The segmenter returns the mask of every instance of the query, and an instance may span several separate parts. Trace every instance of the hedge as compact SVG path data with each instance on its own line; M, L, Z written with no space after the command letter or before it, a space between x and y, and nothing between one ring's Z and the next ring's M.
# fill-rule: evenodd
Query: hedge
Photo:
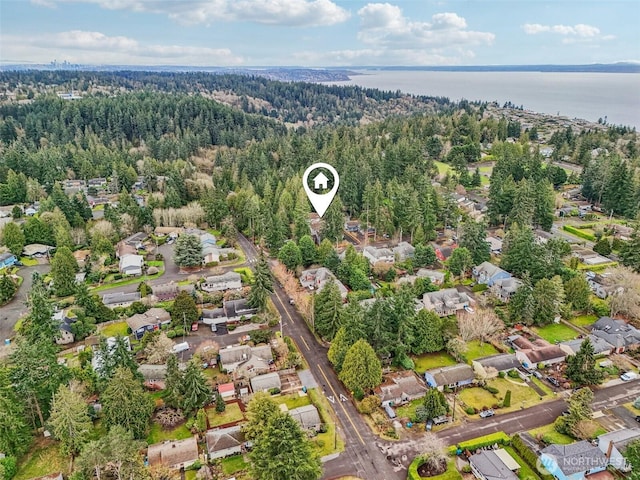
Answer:
M504 432L500 431L463 442L455 446L449 447L449 453L455 454L459 446L461 450L468 450L472 451L484 447L493 445L497 443L503 445L508 445L510 442L510 437Z
M454 460L449 460L447 463L447 470L441 474L433 477L427 477L431 480L460 480L463 478L459 471L456 469ZM421 456L417 456L409 466L407 476L407 480L424 480L424 477L422 477L418 474L417 470L422 463L422 459Z
M564 225L562 229L580 238L585 239L591 241L595 241L595 236L591 234L587 233L584 232L579 229L569 225Z
M526 446L526 445L516 433L511 440L511 445L530 468L539 475L542 480L552 480L554 479L553 475L549 474L544 474L540 472L536 466L538 462L538 458L532 450Z

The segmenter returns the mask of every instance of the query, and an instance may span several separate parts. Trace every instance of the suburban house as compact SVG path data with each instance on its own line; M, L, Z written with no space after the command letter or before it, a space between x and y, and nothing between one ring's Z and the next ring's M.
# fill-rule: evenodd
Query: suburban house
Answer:
M363 250L363 256L368 259L371 265L373 265L379 262L391 263L395 263L395 255L392 249L386 248L379 248L371 246L366 246Z
M591 334L586 337L590 342L594 349L594 355L608 355L612 353L614 347L605 340L594 335ZM561 342L559 345L567 355L574 355L577 353L585 339L582 338Z
M163 237L176 238L184 233L184 229L180 227L159 226L154 229L154 235L158 237Z
M234 383L232 381L228 383L218 385L218 392L225 402L226 400L235 399L236 395Z
M91 250L87 249L83 249L85 250L78 250L73 252L73 255L77 262L79 267L83 268L89 259L91 254Z
M498 449L496 450L481 450L477 453L469 457L469 461L471 470L475 477L481 480L516 480L520 477L515 473L520 469L520 465L511 456L505 449Z
M227 320L230 323L238 322L244 319L249 319L256 315L259 309L251 307L246 299L240 299L236 300L223 301L223 306Z
M240 426L233 426L233 427L211 430L206 431L206 440L208 459L212 460L242 453L245 443L245 439Z
M307 405L292 409L287 412L304 430L313 430L318 431L322 423L317 408L313 405Z
M613 353L622 353L627 350L640 347L640 330L620 319L613 319L609 317L602 317L592 325L591 334L606 341L613 346Z
M225 248L210 244L203 244L202 251L203 264L219 263L220 261L224 261L228 255L232 253L237 254L236 250L232 248Z
M123 307L128 307L133 303L141 300L141 296L139 292L134 292L130 293L120 293L104 294L102 298L104 305L110 308Z
M180 290L178 284L173 282L165 283L164 284L154 285L151 286L153 296L154 296L160 301L167 301L175 299L178 294Z
M472 275L476 282L481 284L485 284L490 287L498 280L501 279L510 278L511 274L508 272L489 262L485 261L472 269Z
M500 238L493 236L489 236L486 240L488 244L489 242L490 248L490 252L495 255L501 255L503 246L503 242Z
M502 278L495 280L493 284L490 288L491 293L496 297L503 302L509 302L515 293L523 284L523 282L511 276L507 278Z
M155 386L164 387L164 381L166 377L166 365L162 365L139 364L138 367L138 372L142 375L144 382L146 386ZM184 364L181 365L184 367Z
M61 345L65 345L74 342L75 338L71 326L76 320L75 316L71 316L69 310L60 310L55 312L53 316L53 320L57 322L59 326L59 335L56 339L56 344Z
M223 325L227 323L227 318L225 313L224 308L215 308L213 309L203 309L201 313L201 320L204 324L209 325Z
M348 232L355 233L359 232L360 230L360 222L357 220L350 220L345 222L344 226L344 230Z
M230 271L221 275L211 276L208 277L201 283L200 288L205 292L223 291L242 288L241 275L236 272Z
M169 312L162 308L151 308L151 309L141 314L136 314L130 317L125 321L138 341L140 340L146 332L157 330L164 326L170 325L171 319Z
M9 253L3 253L1 254L0 255L0 269L12 266L13 265L18 261L17 257L13 254Z
M23 254L28 257L33 258L39 258L47 256L54 247L48 245L38 244L28 244L23 247Z
M142 268L144 261L144 257L140 255L134 254L126 254L128 255L121 256L119 262L119 271L124 275L133 276L137 276L142 275Z
M247 345L236 345L221 349L219 353L221 368L230 373L236 372L242 364L253 367L249 370L254 370L252 377L260 374L265 373L269 370L269 366L273 361L273 354L269 345L251 347Z
M150 467L161 465L174 469L180 469L188 467L193 464L199 459L197 437L193 436L182 440L175 440L154 444L149 446L147 451L148 463Z
M587 265L597 265L611 262L611 260L605 257L600 255L592 250L578 246L579 245L571 245L571 255L579 259L579 261Z
M454 315L458 312L465 309L469 309L475 302L468 294L458 291L455 287L434 292L428 292L423 295L423 299L424 307L428 310L435 311L438 315L442 317L450 315Z
M472 366L475 373L480 379L489 379L497 377L500 372L506 373L510 371L522 367L515 354L503 353L493 355L476 359L472 361Z
M329 279L333 279L337 286L343 299L347 296L348 292L347 288L338 280L330 270L324 267L319 267L321 268L307 270L303 271L299 279L300 282L303 288L317 291L318 292L322 289Z
M625 472L629 470L629 467L624 456L624 452L629 444L640 439L640 429L636 428L626 429L611 432L598 436L598 447L608 460L608 463L619 470Z
M136 248L143 248L142 244L148 237L147 233L141 232L137 232L121 241L127 245L132 246Z
M442 391L445 387L454 388L472 384L475 379L475 375L471 366L464 364L456 364L454 365L438 368L426 371L424 375L427 385Z
M587 281L591 290L598 298L605 299L611 294L615 292L618 288L610 274L606 273L596 274L590 274L592 275L587 277Z
M440 285L444 282L445 274L439 271L421 268L417 271L415 275L410 275L399 278L397 282L398 284L402 284L407 283L414 284L418 278L428 278L432 284L436 285Z
M263 391L267 392L273 389L281 389L281 382L279 374L275 372L264 374L253 377L250 381L252 390L255 393Z
M392 373L385 376L382 384L377 387L374 391L376 395L380 399L382 406L390 405L393 406L401 405L415 399L423 397L427 390L426 385L412 369L407 371L401 371Z
M117 243L115 250L116 258L120 259L121 258L127 255L137 255L137 249L135 246L127 244L124 240Z
M410 243L403 241L398 244L397 246L392 249L396 261L401 262L414 257L415 249Z
M437 259L441 262L445 262L451 255L453 251L457 246L456 244L449 246L442 246L432 243L436 254Z
M585 475L596 473L605 470L608 463L608 460L602 452L599 447L586 440L583 440L572 444L564 445L553 444L541 450L540 461L549 472L558 480L581 480L586 478Z
M541 346L535 345L534 348L516 350L515 354L517 359L524 367L529 369L536 368L539 366L544 367L563 362L566 357L565 351L557 345L553 345Z

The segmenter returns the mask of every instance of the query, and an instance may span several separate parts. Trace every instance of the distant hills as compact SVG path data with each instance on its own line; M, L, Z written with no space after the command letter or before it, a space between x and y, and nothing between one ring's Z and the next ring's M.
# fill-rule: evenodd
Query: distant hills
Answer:
M606 73L640 73L640 63L626 62L606 64L564 65L489 65L467 66L443 66L409 67L398 66L386 67L364 67L358 68L358 70L421 71L478 72L583 72Z

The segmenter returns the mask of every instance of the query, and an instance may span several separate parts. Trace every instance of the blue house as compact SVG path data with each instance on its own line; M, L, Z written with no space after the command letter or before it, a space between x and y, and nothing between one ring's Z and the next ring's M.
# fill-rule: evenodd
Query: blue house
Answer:
M540 452L540 461L544 466L553 476L559 480L582 480L586 478L585 476L605 470L609 461L603 452L598 447L585 440L567 445L563 445L553 444L547 447Z
M17 258L14 254L8 253L2 253L4 254L0 254L0 269L3 268L9 267L13 265L17 262Z
M506 279L511 277L510 273L489 262L485 261L472 269L472 274L477 283L484 284L490 287L499 279Z

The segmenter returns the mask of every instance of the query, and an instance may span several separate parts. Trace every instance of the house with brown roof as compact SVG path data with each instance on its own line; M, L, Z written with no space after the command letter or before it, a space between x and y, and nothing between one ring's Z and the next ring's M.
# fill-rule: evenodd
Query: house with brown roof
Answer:
M169 325L171 322L171 317L168 311L162 308L151 308L151 309L141 314L136 314L128 318L126 322L133 333L138 340L142 338L146 332L157 330L163 325Z
M206 440L208 460L212 460L242 453L245 443L244 435L238 425L233 427L211 430L206 431Z
M427 389L426 384L418 376L414 371L411 370L395 372L385 376L382 384L375 388L374 392L381 402L382 406L396 406L404 404L412 400L420 398L426 393Z
M163 465L173 469L178 469L185 468L193 464L199 459L197 437L193 436L183 440L167 441L151 445L148 448L147 454L149 466Z
M136 255L137 251L136 247L128 244L124 241L117 242L115 252L117 256L115 257L119 259L127 255Z
M489 379L497 377L500 372L507 372L514 369L518 369L521 367L520 363L514 354L502 353L476 359L472 361L472 366L477 376L481 379Z
M515 352L516 357L521 364L526 368L536 368L539 366L545 367L554 364L563 362L566 357L565 351L557 345L549 345L546 346L534 345L534 348L522 349Z

